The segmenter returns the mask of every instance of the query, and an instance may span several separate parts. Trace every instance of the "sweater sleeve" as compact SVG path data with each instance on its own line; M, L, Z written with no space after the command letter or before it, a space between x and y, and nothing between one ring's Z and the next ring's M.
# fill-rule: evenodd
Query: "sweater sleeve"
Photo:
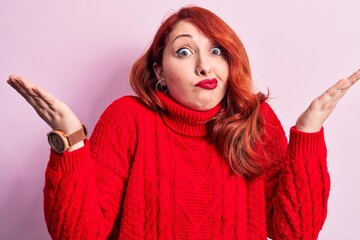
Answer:
M52 239L106 239L117 234L122 201L132 157L136 143L136 129L130 109L129 104L120 99L110 105L100 118L89 141L85 140L85 146L77 150L60 154L51 151L50 158L45 175L44 204L45 220Z
M306 133L298 131L294 126L290 130L289 144L288 144L282 127L277 117L270 107L266 104L265 108L267 125L267 136L270 140L266 148L269 155L277 163L266 176L265 184L267 224L268 236L272 239L301 239L306 240L317 239L319 233L324 223L327 212L327 204L330 187L330 180L327 168L326 157L326 148L323 129L315 133Z

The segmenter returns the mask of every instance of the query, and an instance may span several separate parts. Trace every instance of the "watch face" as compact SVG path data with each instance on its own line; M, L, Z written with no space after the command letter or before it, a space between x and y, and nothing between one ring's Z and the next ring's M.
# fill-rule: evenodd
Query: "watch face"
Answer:
M51 133L48 135L48 139L49 143L53 150L60 153L64 151L65 149L65 145L62 138L57 134L53 133Z

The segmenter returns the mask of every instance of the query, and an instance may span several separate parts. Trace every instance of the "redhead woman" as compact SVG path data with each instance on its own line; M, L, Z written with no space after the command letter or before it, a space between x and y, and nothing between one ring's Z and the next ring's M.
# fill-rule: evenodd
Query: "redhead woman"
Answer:
M253 92L251 72L248 58L245 49L234 31L214 13L199 7L186 7L173 14L160 26L150 47L135 63L131 71L130 82L137 96L125 96L116 100L104 111L97 124L90 139L86 139L86 128L68 106L44 90L33 85L23 77L12 75L7 82L26 99L44 121L54 130L47 135L52 149L46 172L44 192L44 208L48 231L53 239L257 239L316 239L326 218L330 183L327 167L323 125L338 101L360 77L360 70L341 80L313 101L290 130L289 143L278 118L266 101L267 95Z

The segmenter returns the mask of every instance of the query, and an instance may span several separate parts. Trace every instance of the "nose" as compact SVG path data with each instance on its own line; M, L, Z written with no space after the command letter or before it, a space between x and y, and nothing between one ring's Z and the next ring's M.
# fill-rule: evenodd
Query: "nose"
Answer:
M202 76L206 76L211 72L211 68L209 63L208 62L205 57L199 57L197 65L195 71L197 75Z
M205 76L209 73L208 72L205 68L199 67L197 67L196 70L196 74L200 76Z

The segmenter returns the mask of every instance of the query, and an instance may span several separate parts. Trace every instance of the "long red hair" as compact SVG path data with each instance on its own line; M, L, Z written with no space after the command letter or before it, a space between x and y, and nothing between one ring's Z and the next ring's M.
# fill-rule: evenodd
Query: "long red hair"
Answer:
M152 43L148 49L133 65L130 75L130 82L133 89L146 105L158 111L162 111L166 110L156 95L156 87L157 79L153 69L153 63L161 64L162 60L163 52L169 36L175 25L180 21L186 21L194 25L203 33L221 47L229 65L229 80L227 92L223 100L222 108L217 116L207 123L208 133L224 156L228 160L231 167L235 172L246 177L256 176L263 172L265 164L260 162L261 154L256 147L261 140L264 130L264 121L260 113L260 103L266 99L265 95L261 93L255 94L253 90L251 72L250 66L247 54L243 45L234 31L220 18L209 10L195 6L183 8L169 17L160 27L157 32Z

